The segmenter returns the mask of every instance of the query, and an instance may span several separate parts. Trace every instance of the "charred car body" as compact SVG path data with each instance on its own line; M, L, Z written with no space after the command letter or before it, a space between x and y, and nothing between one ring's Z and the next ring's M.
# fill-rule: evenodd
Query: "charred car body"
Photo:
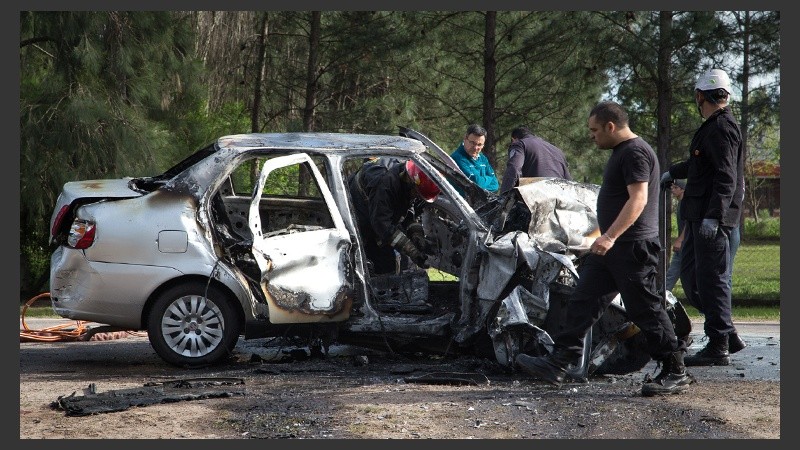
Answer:
M319 133L244 134L222 137L156 177L66 182L51 218L51 241L56 245L51 258L50 292L53 309L62 317L96 322L128 330L146 330L154 350L169 364L196 368L226 360L241 335L246 339L274 336L294 337L323 352L334 342L376 346L399 352L423 350L454 354L469 352L491 357L511 371L518 352L540 354L551 350L551 334L559 329L564 307L577 275L576 270L597 230L594 208L598 186L556 179L538 179L503 196L492 195L470 182L442 150L416 131L401 128L401 136ZM445 274L442 281L430 281L428 272L414 266L379 277L369 272L346 179L367 160L377 157L412 159L440 188L442 193L422 210L422 224L435 246L429 269ZM624 373L642 368L649 360L635 327L628 321L620 298L586 337L583 362L569 372L576 380L594 373ZM667 304L680 335L688 335L688 317L673 297Z

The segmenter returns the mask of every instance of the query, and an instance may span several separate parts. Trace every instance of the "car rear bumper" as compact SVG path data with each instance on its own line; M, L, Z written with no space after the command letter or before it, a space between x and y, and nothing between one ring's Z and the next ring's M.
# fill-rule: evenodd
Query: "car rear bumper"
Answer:
M54 251L51 257L50 280L50 293L53 310L59 315L68 319L91 321L131 329L142 329L142 312L148 299L156 287L171 279L181 275L180 271L167 267L97 262L87 260L83 251L61 246Z

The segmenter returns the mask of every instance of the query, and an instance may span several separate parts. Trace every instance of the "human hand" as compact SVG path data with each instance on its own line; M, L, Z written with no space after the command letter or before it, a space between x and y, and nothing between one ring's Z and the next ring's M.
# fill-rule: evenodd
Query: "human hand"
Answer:
M616 240L605 234L604 234L595 239L590 248L590 252L600 256L604 256L613 246Z
M413 245L407 249L405 254L418 266L421 268L426 269L430 267L427 261L428 256Z
M704 218L701 223L699 229L699 233L703 238L708 240L713 239L716 234L718 229L718 225L719 221L716 219L708 218Z
M405 234L398 230L394 234L392 240L392 245L402 254L407 256L417 265L422 268L426 269L430 266L427 263L427 255L421 251L417 247Z
M671 186L673 182L673 178L670 173L671 172L667 171L661 176L660 183L661 187L665 189L666 188Z
M433 240L426 237L424 231L423 227L419 222L414 222L407 227L407 230L409 238L417 248L427 254L433 254L436 248L436 242Z

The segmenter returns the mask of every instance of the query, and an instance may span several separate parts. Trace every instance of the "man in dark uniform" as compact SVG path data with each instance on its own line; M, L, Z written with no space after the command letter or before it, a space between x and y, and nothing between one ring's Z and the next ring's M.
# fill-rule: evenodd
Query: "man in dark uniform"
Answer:
M730 236L733 229L739 226L744 191L743 180L744 155L741 131L728 105L731 88L729 76L721 69L711 69L699 77L695 87L695 100L700 114L704 121L691 140L688 160L674 164L662 176L662 185L678 178L688 178L684 195L686 230L683 244L681 267L681 282L688 301L705 315L704 330L709 343L697 353L686 357L686 364L692 366L729 365L731 353L735 353L746 346L736 332L731 316L731 286L729 282L732 264L730 253Z
M351 176L348 182L366 255L373 265L372 269L374 274L394 273L398 270L395 250L411 259L414 263L423 268L428 268L426 251L430 252L432 245L425 237L422 224L417 221L418 212L422 205L419 201L433 202L440 192L438 186L410 160L404 162L393 158L375 158L364 163L361 169Z
M641 386L643 396L680 393L695 379L686 372L683 359L687 344L677 337L656 285L657 269L660 251L658 221L659 166L657 156L649 144L632 132L629 127L627 114L619 104L608 101L600 103L592 109L588 121L589 131L599 149L613 149L604 171L603 180L597 199L597 218L602 235L592 243L589 254L579 268L580 275L576 287L567 304L566 323L561 332L555 335L553 352L543 357L534 357L524 354L517 355L516 363L523 371L560 386L570 365L578 363L582 354L584 337L606 310L613 299L615 290L620 293L629 317L646 337L649 354L663 365L657 377Z
M535 135L525 126L518 126L511 131L512 142L509 148L509 154L506 168L499 191L501 194L517 186L520 177L557 177L572 180L563 151L554 145Z

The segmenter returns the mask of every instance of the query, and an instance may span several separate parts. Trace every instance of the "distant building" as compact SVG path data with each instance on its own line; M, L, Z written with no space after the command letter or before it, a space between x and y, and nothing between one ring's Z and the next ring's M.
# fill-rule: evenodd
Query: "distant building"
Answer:
M758 200L758 210L768 209L772 216L780 216L780 163L776 163L763 161L755 161L748 165L748 172L746 175L749 183L755 180L755 190ZM745 206L746 204L746 215L752 217L752 213L750 210L750 199L746 193ZM748 190L750 186L748 183Z

